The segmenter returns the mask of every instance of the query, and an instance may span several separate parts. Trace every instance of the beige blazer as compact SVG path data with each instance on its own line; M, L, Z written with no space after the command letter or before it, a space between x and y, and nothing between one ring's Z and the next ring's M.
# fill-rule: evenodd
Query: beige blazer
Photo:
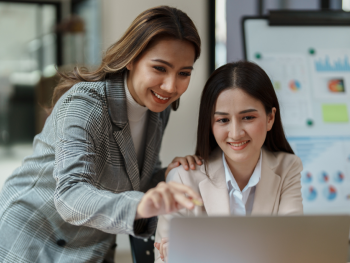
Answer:
M301 161L296 155L283 152L271 152L263 148L262 151L262 157L261 178L256 187L254 202L252 211L252 215L293 215L302 214L303 210L301 190L300 173L303 169ZM203 207L196 206L193 211L185 209L173 214L160 216L156 234L156 242L160 242L162 237L168 237L168 232L169 220L175 216L198 216L202 215L215 216L230 216L230 210L228 190L226 184L224 165L222 159L222 150L219 148L211 154L208 166L208 171L209 179L206 174L203 165L194 170L185 171L182 166L172 169L167 178L167 182L173 181L190 186L200 194L204 203ZM162 263L157 249L155 249L155 262Z

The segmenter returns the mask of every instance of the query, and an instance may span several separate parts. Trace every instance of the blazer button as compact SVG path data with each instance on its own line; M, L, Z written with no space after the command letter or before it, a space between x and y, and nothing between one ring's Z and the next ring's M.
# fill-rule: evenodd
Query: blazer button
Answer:
M56 242L58 246L63 247L66 245L66 241L62 239L61 239Z

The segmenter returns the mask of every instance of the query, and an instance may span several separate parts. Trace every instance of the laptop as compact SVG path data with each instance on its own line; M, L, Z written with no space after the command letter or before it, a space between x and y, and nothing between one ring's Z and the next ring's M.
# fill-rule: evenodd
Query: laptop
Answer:
M195 217L173 218L170 223L168 263L210 263L223 262L246 263L343 263L347 262L349 239L350 216L309 216L259 217Z

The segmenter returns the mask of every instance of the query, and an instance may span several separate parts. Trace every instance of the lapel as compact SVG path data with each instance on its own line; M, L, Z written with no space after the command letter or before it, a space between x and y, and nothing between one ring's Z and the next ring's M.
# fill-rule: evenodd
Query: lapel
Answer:
M117 73L115 74L111 74L109 78L106 81L106 92L108 105L108 109L113 128L113 136L119 147L124 159L125 168L134 190L140 190L140 180L139 171L135 149L131 135L127 114L126 98L124 86L124 75L121 73Z
M222 159L222 150L218 147L211 155L209 162L208 169L209 178L205 179L199 183L199 188L204 204L205 210L209 216L230 215L230 211L228 191L226 185L225 174L224 167ZM200 167L200 171L205 174L204 164Z
M141 182L143 186L143 182L148 181L149 177L151 177L154 168L156 163L159 152L163 134L163 121L160 117L160 113L153 112L148 110L148 123L147 127L146 140L144 154L144 158L142 167Z
M265 215L274 213L275 204L278 199L277 197L281 180L280 176L275 173L276 168L278 164L277 160L274 154L263 147L262 159L261 176L260 180L256 187L254 202L252 211L252 215L260 215L264 214Z

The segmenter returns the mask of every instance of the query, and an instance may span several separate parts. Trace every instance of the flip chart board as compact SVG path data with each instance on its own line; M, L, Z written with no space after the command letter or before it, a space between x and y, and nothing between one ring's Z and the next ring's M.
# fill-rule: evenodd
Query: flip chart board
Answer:
M304 209L305 214L320 213L343 213L350 214L350 122L349 118L350 108L350 26L302 26L298 25L278 26L270 26L268 18L246 18L242 21L244 36L245 56L247 60L257 63L267 72L274 86L281 108L282 120L287 138L296 154L300 157L303 163L302 180L302 190Z

